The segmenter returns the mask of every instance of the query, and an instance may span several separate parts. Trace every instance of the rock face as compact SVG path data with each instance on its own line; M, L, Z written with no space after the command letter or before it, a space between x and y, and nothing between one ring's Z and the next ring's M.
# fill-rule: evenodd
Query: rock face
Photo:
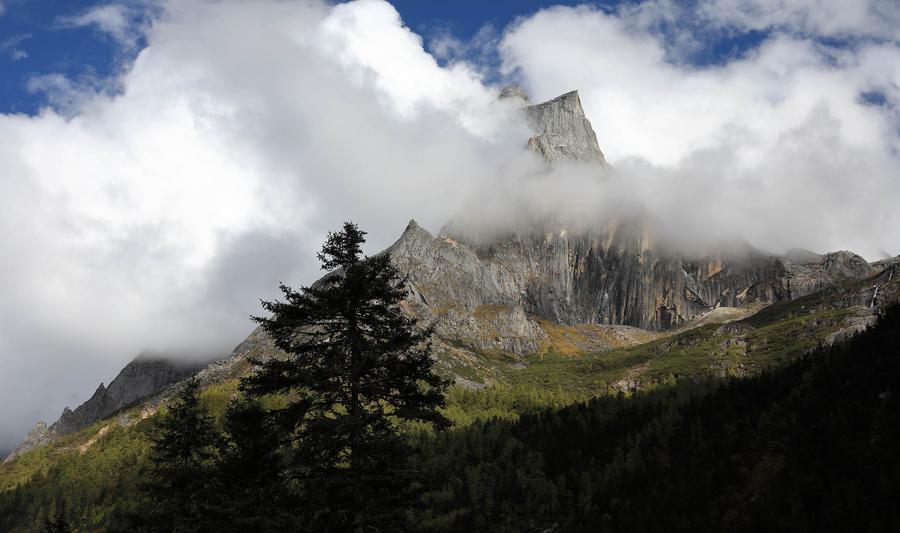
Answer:
M73 411L67 407L53 427L56 432L61 435L76 431L121 409L153 394L166 386L179 381L193 374L204 365L184 364L169 360L142 356L132 361L124 367L107 388L101 383L91 398Z
M89 400L72 410L66 407L57 422L48 427L44 422L38 422L16 449L7 457L6 462L25 451L41 446L59 437L74 432L152 395L170 385L176 383L197 372L205 363L185 363L154 357L140 356L123 368L107 388L101 383Z
M598 144L596 135L583 110L580 98L577 91L572 91L546 102L526 107L525 111L528 122L536 134L528 140L528 146L550 163L561 161L574 161L595 163L606 165L606 160Z
M538 318L565 325L595 324L632 326L663 331L693 319L715 308L765 304L797 298L844 281L868 277L875 273L861 257L844 251L816 257L802 264L752 250L698 258L687 257L652 244L640 222L633 220L595 230L569 233L562 225L542 234L528 233L508 236L488 245L469 243L447 235L434 236L411 221L399 240L387 250L403 273L408 276L410 313L435 325L438 336L479 350L496 350L518 354L534 353L546 335L534 319Z
M876 269L860 256L848 251L838 251L815 257L808 257L804 260L791 260L789 255L783 259L790 278L789 292L793 298L804 296L848 280L864 279L876 273Z
M18 455L26 451L43 446L49 443L52 439L48 426L43 421L39 421L35 425L27 434L23 440L6 458L3 462L10 462Z
M408 312L429 323L434 324L438 336L481 350L495 350L517 353L529 353L537 351L540 342L547 334L528 317L517 293L523 280L516 277L520 273L517 265L510 266L482 260L473 249L450 238L435 238L412 220L399 240L387 250L400 270L408 276L409 299L406 303Z
M512 86L507 86L502 89L499 95L499 99L513 99L521 101L523 104L527 104L529 102L529 98L526 94L520 87L511 85Z

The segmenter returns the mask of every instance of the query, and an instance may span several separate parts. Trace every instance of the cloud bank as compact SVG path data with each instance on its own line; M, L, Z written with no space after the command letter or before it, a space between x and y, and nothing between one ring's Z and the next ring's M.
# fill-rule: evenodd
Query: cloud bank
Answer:
M111 80L70 80L49 71L33 78L31 88L46 93L50 106L37 116L0 115L0 240L6 253L0 285L0 449L13 445L36 419L54 420L64 405L74 406L143 349L197 355L226 354L251 328L246 316L258 311L257 298L273 297L276 282L309 283L319 274L313 257L326 231L351 218L370 232L370 253L389 245L412 216L432 230L473 206L488 219L506 211L566 209L589 213L630 198L682 232L713 237L738 233L753 244L777 251L796 245L822 251L848 247L875 259L882 250L900 253L898 159L900 56L892 26L871 20L891 11L890 5L871 1L851 25L834 26L819 18L813 1L803 16L763 1L702 1L689 12L662 0L606 11L587 8L551 8L523 18L486 43L497 48L502 67L491 78L520 83L536 102L577 88L616 176L602 181L573 170L541 175L541 164L522 148L528 134L512 102L500 102L478 59L435 60L386 1L361 0L333 6L320 2L170 1L147 5L150 19L113 3L66 22L94 25L126 46L147 43L128 68ZM721 31L769 30L759 46L719 64L700 68L677 59L697 46L699 37L660 30L688 14ZM821 37L854 36L851 44L832 46ZM767 17L739 17L757 11Z
M64 405L78 405L101 379L107 380L143 349L202 355L225 354L252 329L247 315L258 312L258 298L273 297L277 282L308 283L319 274L313 257L328 230L351 218L370 231L372 252L397 237L411 216L434 228L447 219L463 200L465 192L516 164L524 135L515 110L497 103L493 92L465 65L443 68L423 50L421 39L403 26L397 13L388 3L367 1L331 7L319 2L169 2L144 36L148 44L120 77L98 86L48 73L31 81L35 90L44 90L55 107L44 109L39 116L0 115L0 153L5 169L0 185L0 238L6 257L0 290L0 418L3 422L2 448L12 445L37 418L54 420Z
M687 232L737 233L758 246L778 251L797 245L822 251L849 247L872 259L881 258L881 250L899 253L897 200L900 196L898 105L900 98L900 49L895 42L869 41L836 48L796 33L774 32L756 48L724 64L702 67L672 63L665 39L653 31L645 9L628 9L612 14L587 7L546 9L508 29L500 45L505 73L520 77L527 91L539 101L577 87L605 154L624 176L620 182L653 213ZM735 3L721 2L722 18Z

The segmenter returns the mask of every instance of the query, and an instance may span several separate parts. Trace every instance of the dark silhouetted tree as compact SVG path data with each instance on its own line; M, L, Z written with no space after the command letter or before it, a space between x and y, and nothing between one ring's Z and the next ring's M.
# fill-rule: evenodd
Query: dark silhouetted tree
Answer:
M293 499L283 483L282 468L283 464L279 451L280 438L277 429L273 427L268 413L258 401L242 398L233 401L226 410L224 422L225 437L220 440L219 453L216 461L214 514L217 521L216 531L228 531L241 532L252 531L261 533L292 530L296 511Z
M273 415L283 433L293 437L288 460L290 477L297 483L309 531L394 531L403 529L405 511L410 505L410 474L405 463L409 446L397 427L407 421L426 421L441 427L447 422L437 409L444 405L445 382L434 372L429 343L430 331L417 328L414 320L401 313L400 304L406 293L403 279L387 254L364 258L361 249L365 234L354 224L346 222L340 232L330 233L318 257L329 274L314 285L296 290L282 284L284 301L263 301L263 306L272 316L254 318L288 356L260 363L261 369L244 380L240 388L250 396L283 395L291 400Z
M168 411L160 420L152 439L152 467L149 473L149 481L144 488L151 504L140 521L150 530L171 531L210 531L210 513L212 460L218 436L214 428L213 420L199 398L199 382L193 378L188 380L175 398L168 406Z

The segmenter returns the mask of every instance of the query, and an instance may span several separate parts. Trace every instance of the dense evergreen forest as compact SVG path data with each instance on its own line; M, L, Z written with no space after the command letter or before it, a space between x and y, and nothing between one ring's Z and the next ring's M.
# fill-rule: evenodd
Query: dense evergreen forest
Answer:
M522 415L518 420L482 420L438 434L425 431L415 434L413 459L419 503L410 513L412 528L427 531L656 531L742 530L747 531L897 531L900 526L900 507L896 506L900 471L900 308L894 307L881 318L877 326L843 344L818 349L790 366L753 377L722 382L684 383L630 396L599 397L589 402ZM135 444L139 438L113 434L105 446L118 447L120 457L100 471L83 471L76 481L65 465L54 467L47 474L0 495L0 531L39 531L59 524L80 531L129 529L121 520L139 501L138 481L150 473L146 458ZM476 404L477 392L463 395ZM241 505L232 512L254 513Z
M599 397L587 403L525 415L515 422L493 420L418 441L418 465L428 490L417 522L428 531L900 531L900 453L900 308L894 307L871 329L843 344L820 348L787 367L753 377L722 382L686 383L628 397Z

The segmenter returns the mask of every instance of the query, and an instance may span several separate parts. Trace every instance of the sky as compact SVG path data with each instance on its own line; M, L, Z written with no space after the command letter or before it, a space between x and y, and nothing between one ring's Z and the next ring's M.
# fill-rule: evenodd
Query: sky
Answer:
M900 5L891 0L698 0L691 2L652 0L612 3L355 1L118 0L106 1L0 0L0 245L4 251L0 284L0 451L11 448L37 420L54 421L65 406L75 407L140 352L149 350L191 357L225 356L252 329L248 316L259 311L258 298L274 298L278 281L307 284L319 275L314 255L326 232L351 218L369 232L368 252L377 252L397 238L411 217L433 232L460 217L501 228L519 223L523 213L563 212L591 216L631 201L695 241L735 237L777 254L795 246L822 252L849 248L873 260L900 253ZM582 169L565 167L547 174L523 145L529 134L514 103L496 99L505 84L518 84L537 102L577 89L615 176L600 181Z

